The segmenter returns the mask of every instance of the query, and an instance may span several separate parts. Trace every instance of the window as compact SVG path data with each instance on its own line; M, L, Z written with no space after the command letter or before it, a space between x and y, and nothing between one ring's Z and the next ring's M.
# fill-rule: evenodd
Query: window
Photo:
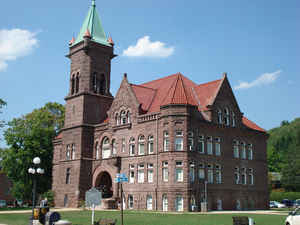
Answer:
M121 151L124 152L125 152L125 146L126 148L125 143L125 138L122 138L122 147Z
M212 147L212 137L207 137L207 153L208 155L212 155L213 154Z
M77 73L76 80L76 85L75 92L78 93L79 89L79 73Z
M168 162L165 161L161 164L163 164L163 169L162 167L163 173L163 180L164 182L168 182Z
M153 137L151 134L148 138L148 154L153 154L154 152L154 146Z
M190 165L190 172L189 170L190 173L189 174L190 182L194 182L195 180L195 166L194 162L191 162Z
M148 165L148 177L147 180L148 178L148 183L153 183L153 164L151 163L149 164Z
M147 195L146 205L147 209L148 210L152 210L153 209L152 202L152 196L151 195Z
M64 196L64 207L67 207L68 205L68 195L66 193Z
M177 195L176 198L175 203L175 207L176 211L183 211L183 197L181 195Z
M144 144L145 140L145 137L142 135L141 135L138 140L138 154L140 155L144 155L145 153L145 142Z
M66 154L66 160L70 160L70 153L71 149L70 151L70 145L67 145Z
M119 116L117 112L115 116L115 121L116 125L119 125Z
M227 126L231 125L230 124L230 116L228 108L225 108L224 111L225 115L224 120L224 124Z
M167 130L166 132L165 130L164 135L163 150L165 151L169 151L169 134Z
M98 142L96 142L96 148L95 146L96 152L96 159L99 159L100 153L100 146Z
M130 171L129 172L129 183L134 183L135 181L134 169L134 165L130 164L129 167Z
M67 167L66 174L66 184L70 184L70 170L72 169L68 168Z
M254 145L250 144L248 146L248 159L251 160L253 159L253 146Z
M241 149L242 147L241 152L241 157L242 159L246 159L246 143L243 143L242 141L241 145Z
M75 91L75 79L74 74L71 79L71 94L73 95Z
M116 141L114 138L112 141L112 154L115 155L116 155L117 151L117 146Z
M204 153L204 137L205 136L201 135L198 137L198 150L200 153Z
M217 111L218 117L218 124L222 124L223 123L222 116L222 112L219 108Z
M242 184L245 184L243 185L247 184L247 179L246 172L246 168L242 168Z
M135 154L135 139L132 137L131 136L129 143L129 148L130 156L134 156Z
M71 157L71 159L75 159L75 144L72 144Z
M249 170L249 183L250 185L254 185L254 179L253 174L253 170L251 167Z
M133 209L134 205L133 195L128 195L128 207L129 209Z
M234 140L233 143L234 157L235 158L239 158L239 150L238 141Z
M183 182L183 174L182 161L176 161L175 172L175 178L176 182Z
M205 168L204 164L200 163L202 164L199 164L198 175L199 179L205 179L205 169L203 168Z
M207 173L208 179L208 183L213 183L214 178L213 177L213 166L212 165L208 165L207 167L208 169Z
M131 114L129 110L127 113L127 122L130 123L131 123Z
M97 77L97 73L94 73L93 75L93 79L92 84L94 93L95 93L99 92L96 90L98 89L97 86L97 81L98 81Z
M163 211L168 211L168 199L166 194L165 193L162 197L163 205Z
M235 127L236 125L236 119L235 114L232 110L232 127Z
M193 151L194 149L194 145L193 132L188 132L188 150Z
M216 182L217 184L221 184L222 182L222 181L221 166L219 165L217 165L215 166L216 170Z
M140 164L139 166L138 164L138 183L144 183L144 164Z
M235 184L239 184L240 180L239 182L239 168L237 167L236 166L234 175L235 179Z
M182 151L183 149L183 132L181 131L176 131L175 144L175 151Z
M106 137L105 137L102 144L102 158L105 159L110 157L111 153L109 139Z
M219 137L215 138L215 152L216 156L220 156L221 154L221 153L220 138Z
M192 195L190 201L190 205L191 211L195 211L196 203L195 197L196 196Z
M123 111L121 111L121 124L126 124L127 122L127 118L126 113L123 109Z

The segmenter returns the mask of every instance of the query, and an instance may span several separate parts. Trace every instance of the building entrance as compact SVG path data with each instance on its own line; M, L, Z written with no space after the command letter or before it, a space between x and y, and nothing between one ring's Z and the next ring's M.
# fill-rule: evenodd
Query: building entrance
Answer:
M104 171L99 174L96 181L95 188L102 192L102 198L111 198L113 195L112 180L110 174L108 172Z

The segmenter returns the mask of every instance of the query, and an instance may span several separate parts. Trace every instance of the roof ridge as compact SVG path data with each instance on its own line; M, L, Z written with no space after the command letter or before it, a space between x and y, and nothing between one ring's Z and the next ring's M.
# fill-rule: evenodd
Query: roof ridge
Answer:
M152 88L141 85L134 84L130 83L130 85L131 85L144 88L153 90L154 91L158 90L153 88Z
M171 84L169 89L161 102L161 104L165 104L164 103L169 95L169 94L172 89L174 84L177 80L178 79L175 79L172 84ZM173 98L172 96L171 100ZM176 75L175 73L174 75Z
M172 77L173 76L175 76L179 73L174 73L176 74L173 74L159 78L155 80L150 81L140 84L143 85L155 82L161 80Z
M182 78L182 73L181 75L180 72L178 77L179 77L178 81L180 78L183 89L183 93L185 97L186 104L189 104L187 95L187 91L185 87L185 85Z
M171 102L173 102L175 97L175 95L177 88L180 75L179 74L175 74L177 75L176 79L177 77L176 82L174 86L173 95L171 99Z
M199 84L198 86L197 84L197 87L206 85L214 83L215 82L223 80L221 79L217 79L219 80L215 80L208 82Z

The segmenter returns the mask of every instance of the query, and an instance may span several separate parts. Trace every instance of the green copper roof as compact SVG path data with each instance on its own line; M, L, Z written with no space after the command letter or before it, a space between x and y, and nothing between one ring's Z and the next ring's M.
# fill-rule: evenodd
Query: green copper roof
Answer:
M82 26L80 32L75 41L73 44L74 45L84 40L83 38L86 31L89 30L89 31L91 35L91 39L94 41L107 46L111 46L107 41L107 39L102 26L101 21L96 9L95 0L92 0L92 5L90 8Z

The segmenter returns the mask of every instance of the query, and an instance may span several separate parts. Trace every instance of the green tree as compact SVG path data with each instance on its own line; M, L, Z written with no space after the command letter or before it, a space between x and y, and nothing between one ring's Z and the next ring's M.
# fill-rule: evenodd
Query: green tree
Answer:
M28 173L28 168L33 166L32 159L37 156L41 158L41 162L40 166L45 170L45 174L38 176L37 192L42 193L50 189L51 189L52 177L52 161L53 147L52 140L63 126L64 120L64 106L57 103L47 103L44 107L37 109L26 115L8 122L8 127L4 133L4 135L8 148L6 151L2 152L2 166L7 175L13 181L12 194L17 198L28 200L31 198L32 178Z
M7 103L3 100L0 98L0 114L2 114L2 109L5 105L6 106ZM0 117L0 129L4 127L5 126L5 122L3 119L2 121ZM1 141L1 136L0 139Z

